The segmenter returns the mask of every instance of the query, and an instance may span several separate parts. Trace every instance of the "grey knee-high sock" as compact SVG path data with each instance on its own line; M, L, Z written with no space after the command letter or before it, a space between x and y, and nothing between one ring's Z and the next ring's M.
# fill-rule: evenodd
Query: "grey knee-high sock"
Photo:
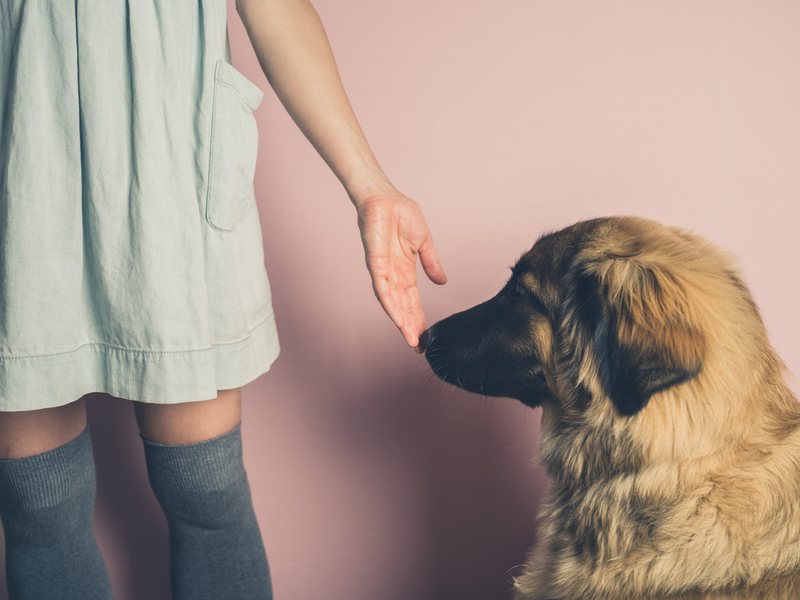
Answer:
M249 486L243 464L240 426L233 431L208 441L185 445L163 445L143 439L150 484L168 520L170 540L170 574L174 600L269 600L273 597L267 558L252 503Z
M10 600L108 600L113 597L109 577L94 535L92 524L95 490L95 472L91 441L87 428L79 437L63 446L42 454L18 459L0 460L0 516L3 522L6 546L7 585Z

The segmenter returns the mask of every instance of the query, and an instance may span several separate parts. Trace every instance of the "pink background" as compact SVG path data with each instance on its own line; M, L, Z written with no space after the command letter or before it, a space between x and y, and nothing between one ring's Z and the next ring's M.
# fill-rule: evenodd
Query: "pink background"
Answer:
M800 207L800 4L792 0L642 2L638 0L600 2L511 0L493 3L440 0L316 0L353 105L390 179L422 204L450 281L443 289L423 281L423 302L430 323L492 296L507 278L507 267L543 233L595 215L636 214L698 231L737 254L773 340L792 372L800 373L798 239ZM547 480L535 466L539 413L510 400L479 398L445 387L432 378L423 359L409 350L373 298L352 208L340 186L270 93L231 2L230 25L234 65L268 93L257 113L261 135L257 190L283 353L271 372L245 388L245 459L279 599L384 600L465 600L508 597L510 568L521 563L535 536L534 516ZM98 463L97 530L119 600L168 599L166 526L147 484L139 440L128 402L94 399L90 415Z

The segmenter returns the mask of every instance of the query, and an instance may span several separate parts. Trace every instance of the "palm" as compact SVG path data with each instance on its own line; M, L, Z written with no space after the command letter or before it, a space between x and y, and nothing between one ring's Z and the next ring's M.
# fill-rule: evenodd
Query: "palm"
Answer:
M431 280L439 284L446 283L446 277L437 256L429 229L418 204L399 194L395 196L376 196L360 204L359 211L359 225L365 250L367 266L371 275L376 296L386 312L400 330L409 345L416 348L419 343L419 337L426 327L425 320L416 283L416 259L418 255L426 273Z

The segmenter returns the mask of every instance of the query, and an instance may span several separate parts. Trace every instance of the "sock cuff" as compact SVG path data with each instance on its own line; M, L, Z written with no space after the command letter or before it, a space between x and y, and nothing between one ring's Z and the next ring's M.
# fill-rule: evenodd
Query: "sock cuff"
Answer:
M83 492L89 487L93 490L95 483L95 472L90 433L88 425L80 435L66 444L47 452L28 457L0 460L0 504L11 504L32 509L39 509L57 505Z
M241 428L241 423L231 431L213 439L191 444L177 445L168 445L150 441L142 437L150 482L154 490L168 487L177 491L188 492L206 492L224 489L247 480L243 462Z

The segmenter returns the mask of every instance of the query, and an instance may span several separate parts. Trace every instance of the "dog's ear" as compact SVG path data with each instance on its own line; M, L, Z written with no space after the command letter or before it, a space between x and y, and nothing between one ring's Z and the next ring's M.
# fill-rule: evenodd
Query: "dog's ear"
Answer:
M681 264L674 264L673 257L643 248L633 240L586 249L578 254L569 274L567 284L567 313L579 321L578 327L583 329L583 339L594 351L599 378L606 393L622 415L631 416L644 408L653 394L693 378L701 369L705 346L705 339L692 310L691 291L681 276Z

